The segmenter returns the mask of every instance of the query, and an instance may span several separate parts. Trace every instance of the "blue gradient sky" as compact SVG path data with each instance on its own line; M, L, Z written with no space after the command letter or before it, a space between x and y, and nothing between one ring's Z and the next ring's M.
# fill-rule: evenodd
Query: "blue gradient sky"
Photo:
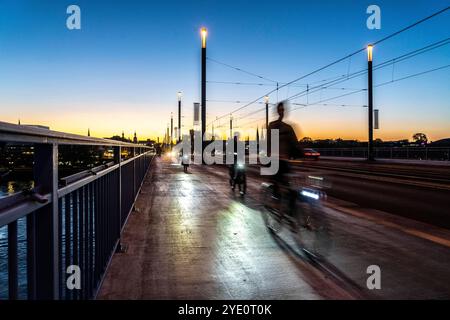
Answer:
M85 134L89 126L94 136L110 136L124 131L130 137L135 129L140 137L162 137L171 113L177 110L176 91L183 90L184 131L192 127L192 103L200 100L200 46L199 27L208 27L208 56L282 82L289 81L368 44L450 4L443 0L347 1L240 1L226 0L142 1L132 0L124 1L76 0L68 1L0 0L0 95L1 121L46 124L53 129ZM410 138L414 132L426 132L432 140L450 136L450 68L375 89L375 107L379 108L381 129L375 132L375 138L391 139ZM366 109L361 107L339 107L318 105L290 112L290 119L301 126L301 134L315 138L335 137L366 139ZM450 33L450 11L375 47L374 63L381 62L448 37ZM450 64L450 44L375 73L374 83L378 83L436 67ZM271 87L208 84L208 99L249 101L264 94ZM352 59L299 82L304 84L362 69L366 64L366 54L362 53ZM264 81L208 61L208 80L221 81L262 82ZM236 127L244 131L262 123L263 112L244 119L238 117L262 107L256 104L234 115ZM66 28L66 7L71 4L80 5L82 13L82 30L71 31ZM367 30L366 25L366 7L371 4L380 5L382 12L382 30ZM208 106L208 121L237 108L239 104L210 102ZM343 104L366 105L366 94L362 93L328 102ZM308 102L321 100L347 91L325 90L308 97ZM365 76L336 86L359 89L366 86ZM278 91L278 99L283 99L304 88L291 87ZM307 102L305 96L296 102ZM274 93L269 99L277 101Z

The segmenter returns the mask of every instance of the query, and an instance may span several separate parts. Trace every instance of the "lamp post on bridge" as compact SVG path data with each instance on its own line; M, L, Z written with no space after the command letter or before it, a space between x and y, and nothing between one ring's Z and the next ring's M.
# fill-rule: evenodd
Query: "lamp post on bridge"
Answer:
M269 104L269 96L265 96L264 99L266 110L265 108L266 114L266 120L265 122L266 126L266 130L268 130L268 126L269 110L268 112L269 106L268 108Z
M373 142L373 68L372 64L373 58L372 53L373 55L373 45L367 45L368 61L368 155L367 159L370 161L374 161Z
M181 142L181 103L182 93L180 90L177 94L178 100L178 142Z
M230 115L230 139L234 138L233 137L232 131L233 129L233 118L231 114Z
M172 151L173 145L173 113L171 113L171 123L170 127L171 125L170 140L170 147Z
M201 52L201 123L202 145L202 160L203 158L203 153L205 146L203 139L205 137L206 127L206 46L207 30L204 26L201 29L201 43L202 47Z
M169 135L170 135L169 132L169 123L167 123L166 136L165 138L166 148L169 148L169 138L170 140Z

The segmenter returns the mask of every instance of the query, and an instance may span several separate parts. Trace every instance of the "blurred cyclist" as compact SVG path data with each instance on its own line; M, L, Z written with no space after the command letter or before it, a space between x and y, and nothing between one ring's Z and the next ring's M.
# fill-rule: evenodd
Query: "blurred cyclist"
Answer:
M229 167L229 179L230 185L233 189L234 191L234 181L236 177L237 173L236 166L237 168L238 156L238 150L239 136L239 132L235 132L234 136L233 137L233 152L232 156L233 158L233 162Z
M287 124L283 120L285 113L285 102L281 101L277 106L278 119L272 122L270 122L268 130L268 149L271 153L271 142L272 138L271 133L273 129L279 129L279 170L272 178L274 186L274 197L280 198L281 194L280 193L281 189L289 189L289 180L288 175L290 171L290 167L289 160L298 157L303 153L294 130L291 125Z

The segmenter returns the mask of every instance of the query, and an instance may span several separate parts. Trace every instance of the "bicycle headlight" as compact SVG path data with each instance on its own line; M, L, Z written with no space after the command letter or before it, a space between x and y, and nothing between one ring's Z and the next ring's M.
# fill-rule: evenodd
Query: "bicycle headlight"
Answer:
M311 198L315 200L319 200L319 194L308 190L303 189L300 193L301 193L301 195L306 197Z

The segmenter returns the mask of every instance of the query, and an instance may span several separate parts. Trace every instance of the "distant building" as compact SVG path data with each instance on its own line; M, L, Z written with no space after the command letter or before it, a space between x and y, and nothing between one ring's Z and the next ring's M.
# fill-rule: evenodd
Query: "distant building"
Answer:
M43 129L50 130L50 127L41 125L36 125L28 124L26 124L21 126L30 127L31 127Z
M138 144L146 145L151 147L155 145L157 143L153 140L149 139L145 140L142 140L138 141Z
M114 140L124 142L131 143L131 140L130 139L126 139L122 133L122 136L117 135L113 135L115 136L104 138L107 139Z

